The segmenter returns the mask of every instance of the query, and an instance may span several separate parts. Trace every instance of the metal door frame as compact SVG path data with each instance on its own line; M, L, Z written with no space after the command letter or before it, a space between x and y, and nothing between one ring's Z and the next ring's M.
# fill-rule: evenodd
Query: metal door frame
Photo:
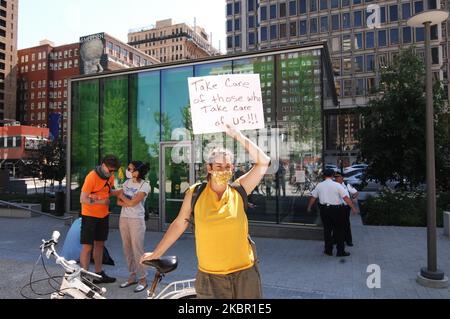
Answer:
M170 224L166 223L166 184L165 173L166 169L165 165L165 153L167 148L180 147L187 147L191 149L190 153L189 174L188 181L191 186L195 180L194 145L192 141L169 141L167 142L160 142L159 157L159 165L160 169L159 174L159 202L160 220L161 230L166 231ZM183 199L176 199L172 201L183 201Z

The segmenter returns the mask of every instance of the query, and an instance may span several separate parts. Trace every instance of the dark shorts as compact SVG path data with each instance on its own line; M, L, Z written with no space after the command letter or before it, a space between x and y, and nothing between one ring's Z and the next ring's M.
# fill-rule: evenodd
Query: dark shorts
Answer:
M81 229L80 242L83 245L93 245L95 241L106 241L108 237L109 227L109 216L102 218L98 218L82 215Z

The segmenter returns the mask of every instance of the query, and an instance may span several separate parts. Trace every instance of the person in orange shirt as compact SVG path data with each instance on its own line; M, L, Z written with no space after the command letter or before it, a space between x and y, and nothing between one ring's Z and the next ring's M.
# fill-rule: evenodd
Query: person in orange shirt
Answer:
M85 179L80 197L82 219L80 240L82 247L80 255L80 264L83 269L88 270L92 251L94 260L96 273L102 276L102 279L94 280L94 283L111 283L116 281L115 278L107 276L102 269L104 244L108 237L109 227L109 210L110 196L118 196L122 190L114 190L114 177L113 173L119 169L121 164L118 158L113 155L107 155L102 159L102 164L98 166L87 175Z
M237 130L227 125L227 135L233 138L243 146L255 162L251 170L237 179L232 187L229 182L233 175L233 155L230 151L219 149L214 150L209 154L207 162L208 181L204 190L199 196L192 213L191 204L194 189L196 185L190 187L186 193L181 209L176 219L172 223L162 239L153 252L144 254L141 258L141 264L149 260L158 259L175 243L188 227L192 215L194 215L195 227L196 250L198 262L198 270L195 286L198 299L247 299L262 298L261 280L257 264L256 253L248 236L248 222L241 193L249 195L260 182L270 165L270 158L254 143ZM235 186L240 188L239 192Z

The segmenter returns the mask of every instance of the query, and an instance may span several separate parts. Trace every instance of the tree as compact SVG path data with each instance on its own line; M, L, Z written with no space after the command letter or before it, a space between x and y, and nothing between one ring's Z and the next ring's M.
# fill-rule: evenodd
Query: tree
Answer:
M363 117L364 127L358 132L358 136L362 157L370 164L365 179L375 179L384 184L389 180L399 181L401 187L413 188L425 182L426 173L425 114L425 67L423 61L414 52L412 48L400 52L391 65L382 71L380 85L377 96L369 102L367 107L358 107ZM437 183L442 187L449 176L449 170L445 164L450 158L448 139L448 131L446 127L445 100L441 82L436 82L433 89L435 118L435 140Z

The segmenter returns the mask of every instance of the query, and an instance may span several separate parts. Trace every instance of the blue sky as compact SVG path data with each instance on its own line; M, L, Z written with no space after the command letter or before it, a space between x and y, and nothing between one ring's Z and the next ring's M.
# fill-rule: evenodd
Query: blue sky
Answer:
M105 32L125 42L127 41L127 33L131 29L154 25L156 21L171 18L176 22L184 22L193 26L195 17L197 25L204 27L208 34L212 33L212 40L214 47L219 48L219 39L222 52L226 52L225 45L225 0L220 0L19 0L19 27L18 48L21 49L38 45L39 41L43 39L48 39L59 45L77 42L80 36L101 32Z

